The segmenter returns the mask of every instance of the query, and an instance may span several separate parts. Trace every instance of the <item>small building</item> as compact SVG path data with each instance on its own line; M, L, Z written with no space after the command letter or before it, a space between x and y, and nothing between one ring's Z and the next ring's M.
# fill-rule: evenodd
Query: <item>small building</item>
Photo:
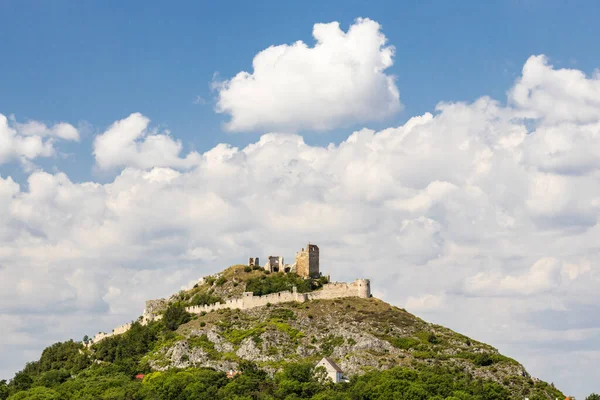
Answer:
M329 378L335 383L344 382L346 380L341 369L332 359L328 357L324 357L317 365L317 367L324 367L326 371Z

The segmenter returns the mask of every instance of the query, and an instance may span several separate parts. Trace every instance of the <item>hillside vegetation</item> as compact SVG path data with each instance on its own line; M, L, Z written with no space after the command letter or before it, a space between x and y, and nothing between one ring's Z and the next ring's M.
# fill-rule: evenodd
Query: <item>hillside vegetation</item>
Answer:
M106 338L88 348L81 343L70 341L55 344L44 350L39 361L29 363L8 383L0 383L0 399L293 399L304 398L327 399L420 399L452 400L519 399L543 400L565 397L551 385L531 378L519 362L502 355L492 347L437 325L430 324L401 309L377 299L350 298L270 305L242 311L227 309L196 315L185 313L185 306L204 301L219 301L236 296L247 290L263 294L286 289L299 283L294 275L266 274L261 270L235 266L214 277L209 277L192 289L172 296L161 320L143 326L136 322L126 334ZM350 378L349 382L334 385L314 366L324 355L333 358ZM324 281L303 281L303 290L319 290ZM230 370L242 372L231 379L225 375Z

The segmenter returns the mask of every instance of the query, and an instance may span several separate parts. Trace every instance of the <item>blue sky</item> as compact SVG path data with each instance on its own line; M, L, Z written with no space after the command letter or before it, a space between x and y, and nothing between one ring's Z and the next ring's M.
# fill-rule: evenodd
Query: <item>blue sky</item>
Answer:
M454 2L438 1L376 2L364 1L326 2L208 2L178 1L167 8L157 2L135 1L80 2L66 1L44 2L34 1L2 2L0 12L4 17L0 29L4 62L0 63L0 110L6 114L15 114L18 120L85 122L90 124L91 134L82 135L83 143L62 150L75 153L68 161L52 161L78 181L89 178L93 160L89 157L92 132L101 131L114 121L138 111L152 119L152 125L165 127L182 140L185 148L206 151L221 141L241 146L257 139L261 132L248 134L226 134L220 127L227 117L213 113L214 95L209 88L214 73L227 80L241 70L251 71L252 56L271 45L288 44L301 40L312 46L311 27L316 22L339 21L344 31L359 16L371 18L380 23L389 42L396 47L396 61L387 73L396 75L404 110L386 121L366 124L375 129L401 123L411 116L431 111L439 101L471 101L484 94L500 100L505 100L505 91L517 77L524 62L532 54L547 54L556 66L572 66L589 73L599 64L600 53L590 50L597 47L599 9L594 1L571 3L564 1L507 0ZM307 143L322 144L343 140L347 136L346 129L304 136ZM197 95L206 100L206 104L194 104Z
M139 316L145 300L167 296L224 267L258 255L279 254L289 258L308 241L320 245L322 266L336 281L370 277L375 296L482 341L523 362L529 372L580 398L599 388L600 338L600 243L600 51L600 8L595 1L481 1L173 2L167 5L151 1L0 1L0 338L0 378L8 378L50 343L110 329Z

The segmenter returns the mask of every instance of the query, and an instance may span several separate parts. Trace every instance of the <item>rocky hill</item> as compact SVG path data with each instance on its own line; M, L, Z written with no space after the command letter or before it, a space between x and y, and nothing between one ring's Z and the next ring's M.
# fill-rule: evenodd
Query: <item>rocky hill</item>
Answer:
M126 333L106 338L87 347L75 342L65 342L46 349L39 362L30 364L6 387L11 399L40 398L85 398L91 377L108 382L109 394L97 390L90 398L201 398L199 393L185 395L186 387L196 384L195 375L210 368L216 388L211 398L313 398L500 399L546 399L565 398L554 386L531 377L520 363L498 353L495 348L434 324L428 323L401 309L374 298L346 298L270 304L245 310L224 309L192 315L185 312L186 306L216 303L240 296L245 290L264 295L297 287L299 292L323 291L324 279L303 280L292 274L268 274L260 268L234 266L219 274L204 278L192 290L180 292L168 299L154 303L154 312L163 318L143 325L137 321ZM325 356L336 361L351 382L334 385L325 382L312 367ZM183 372L187 374L174 395L159 395L162 380L177 380ZM226 394L229 387L252 376L261 383L258 388ZM25 397L34 390L54 392L58 397ZM234 378L222 380L228 370L242 373ZM284 377L295 384L281 389ZM304 367L304 375L298 373ZM79 385L80 391L72 391ZM117 374L119 379L111 380Z

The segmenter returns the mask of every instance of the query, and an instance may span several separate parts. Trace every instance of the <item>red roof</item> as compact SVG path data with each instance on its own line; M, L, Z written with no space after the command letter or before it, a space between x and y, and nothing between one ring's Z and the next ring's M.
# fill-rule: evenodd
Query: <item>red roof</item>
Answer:
M143 379L145 375L143 374L137 374L135 377L135 379Z

